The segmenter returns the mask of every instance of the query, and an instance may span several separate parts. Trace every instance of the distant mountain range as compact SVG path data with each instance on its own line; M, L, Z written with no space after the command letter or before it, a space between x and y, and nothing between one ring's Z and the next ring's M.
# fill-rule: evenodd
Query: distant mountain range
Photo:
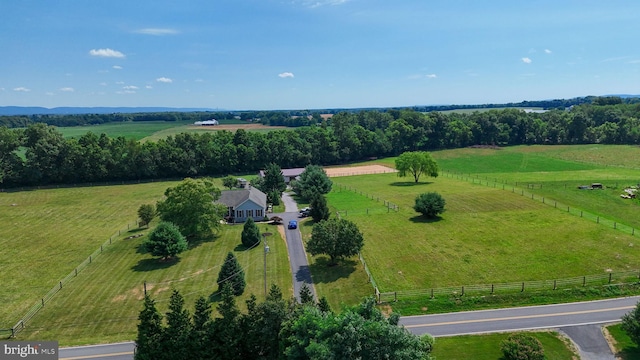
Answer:
M86 114L139 113L166 112L205 112L234 111L229 109L197 108L148 107L57 107L53 108L37 107L0 106L0 116L33 115L61 115ZM416 106L410 107L420 111L438 111L462 108L482 108L505 107L550 107L555 108L559 105L571 105L576 102L579 103L590 102L589 98L593 98L596 96L588 96L569 99L546 100L536 101L525 101L518 103L497 104L455 105L440 105ZM640 98L640 95L620 94L612 94L610 95L601 95L604 97L619 97L624 99L633 98ZM334 111L329 111L334 113L340 110L352 111L360 109L323 109L323 111L332 110ZM374 109L372 108L363 108L359 110L366 109Z
M37 107L3 106L0 106L0 115L32 115L36 114L41 115L51 115L88 114L101 114L124 113L168 112L188 112L211 111L221 111L220 109L202 108L182 108L160 107L57 107L53 108Z

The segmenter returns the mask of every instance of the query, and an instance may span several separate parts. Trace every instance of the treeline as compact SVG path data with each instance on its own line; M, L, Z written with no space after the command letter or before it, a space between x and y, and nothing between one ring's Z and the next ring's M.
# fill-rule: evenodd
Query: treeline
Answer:
M555 109L564 110L573 106L585 104L605 105L630 104L640 103L640 98L632 97L623 99L619 97L597 97L590 96L570 99L563 99L532 101L525 101L517 103L497 104L417 106L401 108L374 109L372 108L354 109L280 110L276 111L218 111L214 112L204 111L182 112L151 112L129 113L123 112L105 113L12 115L0 116L0 126L5 126L11 128L23 128L32 124L41 123L59 127L93 125L115 122L170 121L181 122L193 122L214 119L221 121L236 120L259 122L266 125L296 127L318 124L322 122L321 114L335 114L344 112L354 114L362 112L375 111L385 112L390 111L411 110L419 112L428 112L458 110L472 110L504 108L541 108L547 110Z
M268 132L220 131L201 133L183 133L153 142L142 143L121 137L115 138L89 133L78 138L66 139L53 127L41 123L29 125L25 130L0 127L0 183L4 187L91 182L119 181L225 175L235 173L255 172L270 163L275 163L283 168L302 167L310 164L325 165L339 164L376 157L395 156L407 151L433 150L465 147L474 145L567 144L602 143L607 144L638 144L640 140L640 104L619 103L610 105L587 104L576 106L569 110L553 110L542 113L528 113L516 109L494 110L470 113L422 113L411 110L365 111L354 113L341 112L315 126L304 126L291 130L276 130Z

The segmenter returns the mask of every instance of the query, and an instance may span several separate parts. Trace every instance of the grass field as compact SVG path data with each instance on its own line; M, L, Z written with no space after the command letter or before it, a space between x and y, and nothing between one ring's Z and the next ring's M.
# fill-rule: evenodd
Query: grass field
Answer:
M0 261L3 270L12 275L5 278L0 296L3 305L0 309L0 329L10 328L61 279L71 272L112 235L114 242L45 306L20 336L24 337L60 339L61 343L87 343L131 339L136 324L130 320L138 314L135 293L146 279L152 287L154 283L175 284L190 294L195 287L201 289L200 295L208 295L215 287L216 268L229 250L234 250L239 243L240 226L227 228L216 241L201 244L182 256L177 264L157 269L158 263L147 254L138 253L137 247L142 238L123 241L117 240L131 234L126 232L128 222L134 230L138 207L144 203L152 203L161 198L167 187L174 186L178 182L159 182L131 185L84 187L0 193ZM286 249L275 236L269 241L272 250L268 258L269 277L282 288L285 295L291 295L291 278ZM248 292L263 293L262 250L253 250L250 256L238 256L243 264L249 266L247 273ZM112 320L100 321L92 318L96 314L102 314ZM122 297L125 306L110 300ZM194 293L186 298L193 303L198 294ZM174 281L186 276L194 279L187 281ZM170 296L166 289L157 295ZM159 290L171 285L155 286ZM80 326L64 326L64 322ZM195 276L201 270L207 274ZM117 231L125 229L118 238Z
M218 290L216 282L220 267L229 251L233 251L244 269L247 283L245 293L236 300L241 310L250 294L255 294L260 299L264 299L264 263L262 246L245 251L240 244L241 225L224 226L218 239L200 244L180 255L177 262L163 263L141 250L139 246L143 238L116 242L63 291L44 307L20 335L20 339L55 339L65 346L82 344L115 342L135 339L138 314L142 308L142 301L145 281L147 290L156 301L159 311L166 312L171 291L177 288L185 298L185 305L192 314L195 300L202 295L212 300L214 310L218 297L211 295ZM286 299L292 296L292 281L285 241L274 231L275 235L269 238L270 252L267 257L267 285L274 283L281 288ZM262 229L272 225L260 225Z
M454 337L437 338L434 347L433 355L436 359L441 360L473 359L476 360L498 360L502 359L502 353L500 349L500 345L503 340L507 338L509 334L490 334L486 335L474 335ZM561 337L558 333L552 332L528 332L541 342L544 349L547 360L570 360L578 357L568 344L568 340Z
M220 126L207 127L201 126L194 126L192 121L178 121L174 122L162 121L128 122L110 123L95 125L68 127L57 127L57 129L65 138L69 138L73 137L77 138L89 132L99 135L104 133L110 137L114 138L122 136L128 139L147 141L156 141L159 139L185 132L198 133L209 131L217 131L221 130L234 131L241 128L249 131L266 132L281 129L292 129L294 128L264 126L260 124L253 124L238 120L222 120Z

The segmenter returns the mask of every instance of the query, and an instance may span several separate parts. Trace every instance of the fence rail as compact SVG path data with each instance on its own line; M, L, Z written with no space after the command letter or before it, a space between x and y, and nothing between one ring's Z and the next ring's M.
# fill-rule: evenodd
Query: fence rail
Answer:
M512 293L530 291L556 290L590 286L620 285L625 284L637 284L640 280L640 270L632 270L634 271L612 272L595 275L588 275L569 278L563 278L559 279L503 283L470 285L410 290L404 290L379 293L378 298L378 303L393 302L403 298L447 296L488 295L499 293Z
M123 233L131 229L131 223L128 223L126 229L118 230L117 234L113 235L106 241L87 258L66 276L55 285L39 300L31 307L21 319L17 321L13 327L4 332L11 337L15 337L20 331L24 330L27 324L45 305L48 302L69 282L74 278L85 268L90 264L110 245ZM137 220L133 223L135 227L139 227ZM0 334L4 331L0 329Z

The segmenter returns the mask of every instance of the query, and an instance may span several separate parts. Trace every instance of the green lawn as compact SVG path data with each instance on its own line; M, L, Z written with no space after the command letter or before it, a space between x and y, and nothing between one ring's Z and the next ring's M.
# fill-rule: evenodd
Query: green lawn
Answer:
M199 244L180 255L177 261L164 263L139 248L143 238L119 241L98 258L41 310L19 335L19 339L58 340L64 346L94 343L116 342L134 339L136 334L137 317L141 309L145 281L147 290L156 301L159 309L162 313L166 312L171 291L177 288L185 298L185 304L192 314L196 298L204 296L212 300L214 309L219 298L213 294L218 290L216 282L220 267L229 251L233 251L244 269L247 283L245 293L237 299L237 304L243 309L250 294L254 294L260 299L264 299L264 255L262 245L246 251L240 244L241 225L225 225L217 240ZM274 283L281 288L286 299L292 296L292 278L289 265L286 244L276 231L268 240L270 251L267 257L267 285ZM259 225L262 231L272 229L272 225Z
M498 360L502 359L502 353L500 349L500 345L503 340L507 338L509 334L504 334L473 335L437 338L434 347L433 356L439 360L454 360L463 359L486 360ZM543 346L547 360L569 360L577 358L577 354L571 351L567 339L560 337L559 333L551 332L528 332L539 340L540 340Z
M631 360L640 358L640 349L629 337L622 329L620 324L616 324L606 327L606 328L614 342L613 343L616 353L619 359L624 360Z

